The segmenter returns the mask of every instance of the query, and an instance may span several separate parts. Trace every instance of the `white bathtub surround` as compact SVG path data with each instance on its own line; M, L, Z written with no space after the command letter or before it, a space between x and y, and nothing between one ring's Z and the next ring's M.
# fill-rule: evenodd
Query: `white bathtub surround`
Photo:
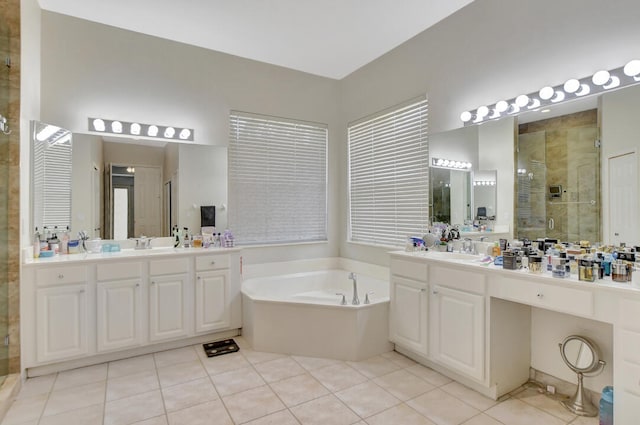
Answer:
M296 270L296 273L273 275L268 273L274 269L268 267L267 276L245 279L242 285L243 303L243 335L256 350L298 355L357 361L383 353L393 349L388 337L388 319L389 297L388 271L378 270L383 268L339 259L319 260L313 264L319 268L341 263L350 265L351 269L330 269L300 272L302 264L296 262L288 267L286 263L281 263L280 270ZM356 272L360 305L352 305L353 291L349 274L352 270ZM357 272L371 270L385 277L381 279ZM347 305L340 304L342 298L335 293L344 293ZM365 296L369 292L371 304L364 304Z

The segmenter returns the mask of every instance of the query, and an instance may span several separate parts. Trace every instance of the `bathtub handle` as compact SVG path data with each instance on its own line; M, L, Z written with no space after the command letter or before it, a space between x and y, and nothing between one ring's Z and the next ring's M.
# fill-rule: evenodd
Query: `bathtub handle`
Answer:
M336 293L336 295L341 296L342 296L342 299L340 303L342 305L347 305L347 303L346 298L344 293Z
M369 296L370 294L374 294L375 293L374 291L370 291L365 294L365 299L364 304L370 304Z

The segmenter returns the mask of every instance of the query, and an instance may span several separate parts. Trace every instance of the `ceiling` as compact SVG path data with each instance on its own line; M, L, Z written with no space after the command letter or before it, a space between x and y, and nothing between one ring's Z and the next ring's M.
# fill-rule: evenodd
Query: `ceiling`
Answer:
M236 0L232 1L212 0L39 0L41 7L46 10L201 47L334 79L341 79L428 28L474 0Z

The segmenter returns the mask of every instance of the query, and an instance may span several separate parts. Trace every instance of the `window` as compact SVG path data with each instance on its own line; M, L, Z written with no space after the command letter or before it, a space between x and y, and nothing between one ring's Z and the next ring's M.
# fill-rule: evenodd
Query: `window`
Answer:
M349 177L350 241L389 246L404 246L407 236L421 235L425 233L428 227L429 175L427 130L427 99L423 97L409 102L390 111L382 112L349 125L348 130L349 156Z
M326 164L327 150L327 125L232 111L230 117L229 172L229 227L233 231L236 243L240 245L318 241L327 241L327 168Z

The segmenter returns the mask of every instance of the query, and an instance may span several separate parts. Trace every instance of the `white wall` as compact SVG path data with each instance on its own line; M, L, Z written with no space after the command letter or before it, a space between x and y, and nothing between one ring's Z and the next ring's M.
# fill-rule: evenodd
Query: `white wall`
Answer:
M79 231L84 230L91 236L99 237L99 234L95 234L94 230L102 224L94 222L93 211L94 196L102 199L102 192L95 194L93 186L93 168L94 164L100 169L100 176L103 176L104 165L102 148L103 144L101 137L82 134L74 134L72 141L72 186L71 190L72 198L71 215L72 213L71 230L71 238L74 239Z

